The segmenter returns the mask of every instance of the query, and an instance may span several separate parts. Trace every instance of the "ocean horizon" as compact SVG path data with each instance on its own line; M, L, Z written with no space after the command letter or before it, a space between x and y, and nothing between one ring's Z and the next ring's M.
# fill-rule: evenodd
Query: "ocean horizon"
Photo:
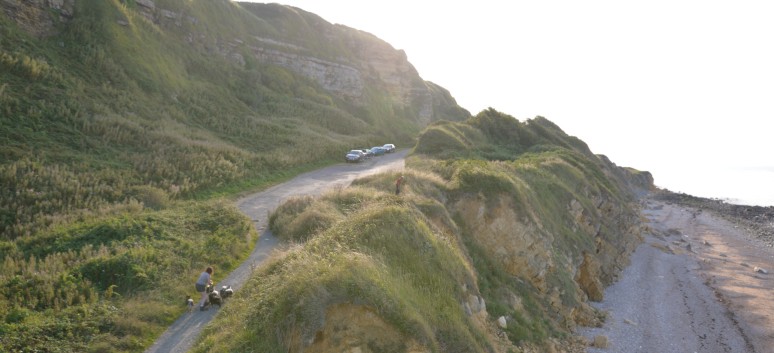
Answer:
M746 168L709 169L694 168L688 171L682 171L676 172L672 171L660 174L654 174L654 184L660 188L679 193L683 193L699 197L717 199L733 204L755 206L774 206L774 169L770 168L747 167Z

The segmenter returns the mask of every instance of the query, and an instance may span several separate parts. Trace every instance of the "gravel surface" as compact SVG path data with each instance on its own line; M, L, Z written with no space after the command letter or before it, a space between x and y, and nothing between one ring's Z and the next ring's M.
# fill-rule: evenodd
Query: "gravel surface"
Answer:
M603 328L582 328L578 333L593 342L596 336L608 337L608 348L589 347L588 352L749 352L773 353L771 317L760 313L772 310L772 302L768 298L772 288L769 278L754 275L752 263L765 263L765 255L755 254L752 250L760 250L761 246L752 246L748 249L741 244L756 244L755 239L745 238L729 222L714 215L693 209L651 201L643 212L649 220L650 232L632 256L631 265L624 270L620 280L605 291L605 300L593 305L609 314ZM732 251L718 253L722 246L733 242ZM740 282L747 291L742 297L739 293ZM726 273L727 269L741 272Z
M347 186L358 177L394 170L402 170L404 166L404 159L409 150L402 150L355 164L340 164L300 175L289 181L243 198L237 201L237 205L242 212L252 219L260 236L253 252L239 267L222 279L214 278L218 282L215 286L230 285L238 295L239 288L246 282L253 270L260 266L280 244L267 228L269 214L286 199L290 197L306 195L318 195L332 188ZM183 353L192 348L202 330L217 314L219 310L213 308L203 312L184 313L145 353Z

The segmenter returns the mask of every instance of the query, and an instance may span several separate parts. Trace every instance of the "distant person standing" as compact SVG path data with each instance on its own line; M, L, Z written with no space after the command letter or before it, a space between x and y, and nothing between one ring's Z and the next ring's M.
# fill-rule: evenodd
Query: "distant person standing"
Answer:
M404 180L404 177L401 175L402 176L398 177L395 183L396 187L395 194L398 195L399 195L401 190L401 186Z
M213 271L212 267L207 267L205 271L201 273L195 285L196 291L201 294L201 299L199 305L199 310L202 311L206 310L205 305L207 298L206 287L212 284L212 277Z

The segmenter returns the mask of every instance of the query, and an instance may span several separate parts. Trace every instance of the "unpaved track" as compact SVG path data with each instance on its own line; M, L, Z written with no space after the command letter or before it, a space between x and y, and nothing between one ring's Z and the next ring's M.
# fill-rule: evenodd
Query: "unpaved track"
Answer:
M605 299L594 306L610 313L603 328L583 329L578 333L590 338L599 335L606 335L611 343L607 349L590 348L588 352L741 352L774 353L774 275L754 272L756 266L772 271L774 267L774 252L729 223L709 213L658 202L648 201L644 214L649 220L652 231L632 256L631 265L624 270L620 280L605 291Z
M289 181L272 187L262 192L256 193L238 200L237 205L242 212L252 219L260 236L253 252L246 261L224 278L220 279L216 277L217 285L230 285L237 293L255 268L261 265L279 245L278 239L271 234L267 227L269 213L289 197L307 195L318 195L331 188L348 186L355 178L392 170L402 170L404 166L404 158L409 150L403 150L397 152L380 156L359 164L340 164L300 175ZM202 330L215 316L220 310L213 308L203 312L185 313L167 329L151 347L144 352L148 353L185 353L192 347ZM393 185L385 185L386 189L391 190ZM191 278L191 287L196 279Z

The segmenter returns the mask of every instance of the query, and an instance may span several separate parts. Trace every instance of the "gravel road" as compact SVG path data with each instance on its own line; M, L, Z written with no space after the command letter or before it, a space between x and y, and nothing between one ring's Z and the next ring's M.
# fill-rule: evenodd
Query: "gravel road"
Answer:
M769 298L772 288L771 279L763 275L756 275L751 264L772 265L773 261L770 253L758 257L750 251L761 249L753 245L755 239L747 238L727 222L709 213L658 202L649 201L643 213L648 218L651 231L632 256L631 265L624 270L620 280L605 291L605 299L594 306L609 313L603 328L583 328L577 333L592 340L597 335L607 336L609 343L607 348L589 348L587 352L719 352L774 353L772 344L774 315L770 315L774 304ZM743 297L737 293L741 282L747 291ZM723 244L735 244L719 253ZM729 275L728 270L738 271ZM725 281L718 280L722 274Z
M402 150L395 153L386 154L358 164L340 164L300 175L289 181L272 187L264 191L247 196L237 201L238 208L252 220L260 235L254 250L247 260L224 278L217 280L217 285L230 285L238 295L239 290L249 277L253 270L262 264L280 244L267 228L269 214L286 199L293 196L318 195L331 188L348 186L356 178L392 170L402 170L404 166L404 159L409 150ZM220 311L214 308L208 311L185 313L167 329L151 347L144 352L148 353L185 353L193 346L202 330Z

